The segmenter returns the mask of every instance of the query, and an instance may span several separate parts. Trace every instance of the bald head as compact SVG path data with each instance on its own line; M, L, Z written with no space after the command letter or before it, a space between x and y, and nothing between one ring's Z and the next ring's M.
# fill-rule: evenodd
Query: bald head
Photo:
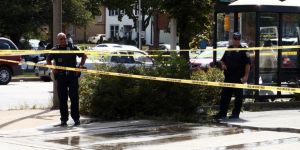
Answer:
M65 34L61 32L62 33L58 33L57 36L58 43L60 46L65 47L67 45L66 38L66 34Z

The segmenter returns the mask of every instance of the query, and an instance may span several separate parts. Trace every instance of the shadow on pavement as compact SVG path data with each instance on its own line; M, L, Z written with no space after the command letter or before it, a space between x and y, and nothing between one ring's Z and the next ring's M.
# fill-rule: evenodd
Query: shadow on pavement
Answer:
M45 110L45 111L38 113L23 117L10 121L2 124L0 124L0 129L5 127L11 124L24 120L30 118L34 118L40 115L45 114L51 111L52 110Z

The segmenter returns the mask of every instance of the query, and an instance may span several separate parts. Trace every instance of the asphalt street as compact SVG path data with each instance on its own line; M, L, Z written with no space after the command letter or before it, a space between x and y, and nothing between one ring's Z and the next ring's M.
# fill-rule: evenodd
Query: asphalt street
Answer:
M46 108L51 107L51 103L53 88L53 83L51 82L33 81L35 82L27 81L21 81L23 80L16 82L11 82L7 85L1 85L0 88L1 101L0 106L0 110L16 109L33 108Z

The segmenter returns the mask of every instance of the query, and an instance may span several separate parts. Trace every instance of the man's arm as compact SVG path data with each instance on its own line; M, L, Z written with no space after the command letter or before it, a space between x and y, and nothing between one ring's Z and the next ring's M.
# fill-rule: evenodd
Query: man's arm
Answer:
M47 60L46 58L47 65L52 65L52 62L51 55L48 55Z
M220 61L221 65L221 69L223 70L227 70L227 67L223 61Z
M84 53L81 58L81 62L79 63L79 67L83 67L87 58L87 57Z
M246 64L245 69L245 73L242 79L241 80L242 83L246 83L248 79L250 70L250 64Z

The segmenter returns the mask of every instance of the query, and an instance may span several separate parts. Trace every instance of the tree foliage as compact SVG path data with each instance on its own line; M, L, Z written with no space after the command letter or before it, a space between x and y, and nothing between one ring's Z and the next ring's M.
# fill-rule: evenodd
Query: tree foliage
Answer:
M44 25L48 25L52 26L52 5L53 5L51 0L6 0L1 2L0 9L0 34L3 36L9 36L15 43L19 44L19 39L27 33L33 32L37 32L40 27ZM87 24L89 20L93 18L94 15L100 15L100 6L101 4L99 0L63 0L63 24L72 24L78 26L83 26Z

